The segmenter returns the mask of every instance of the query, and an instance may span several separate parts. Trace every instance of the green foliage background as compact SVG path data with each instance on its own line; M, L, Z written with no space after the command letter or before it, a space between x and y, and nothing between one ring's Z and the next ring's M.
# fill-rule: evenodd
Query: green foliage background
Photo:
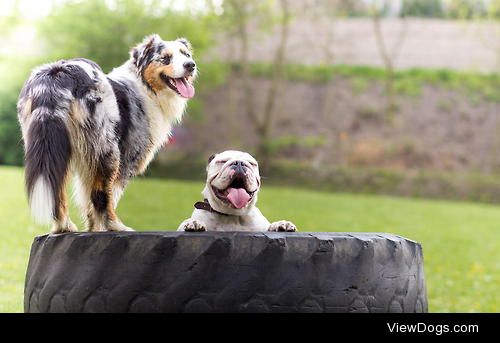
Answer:
M123 63L128 57L128 51L150 33L157 33L165 39L174 39L178 37L188 37L195 48L197 54L202 55L212 41L209 28L213 21L213 17L209 15L194 15L188 12L180 12L172 10L164 2L156 1L147 2L134 0L117 0L115 6L111 7L105 2L98 0L89 0L84 2L72 1L58 7L45 19L40 24L39 29L40 37L44 37L49 52L48 60L84 56L95 61L107 72Z
M203 13L174 11L163 1L116 0L112 6L107 2L96 0L78 1L70 0L55 7L49 15L36 23L38 34L38 42L43 53L34 58L22 56L0 56L0 71L3 81L0 86L0 164L21 165L23 156L20 132L17 122L16 105L18 95L24 81L29 76L31 69L40 64L66 58L83 57L96 61L106 73L123 63L129 56L129 52L132 47L142 41L145 36L152 33L157 33L165 39L174 39L180 37L188 37L195 49L195 54L201 57L213 41L212 27L216 24L216 18L211 12ZM0 20L0 28L6 36L20 21L19 17L15 13ZM211 84L210 79L217 83L220 65L215 64L202 71L206 87ZM192 107L201 111L201 104L196 99Z

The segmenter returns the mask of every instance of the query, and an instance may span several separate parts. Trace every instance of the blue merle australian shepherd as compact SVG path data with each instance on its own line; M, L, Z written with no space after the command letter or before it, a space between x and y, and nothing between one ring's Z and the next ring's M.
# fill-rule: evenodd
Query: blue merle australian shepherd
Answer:
M22 131L25 148L25 168L28 197L34 218L40 223L53 224L52 232L56 233L78 231L69 217L65 188L71 173L75 180L75 197L84 212L88 231L122 231L131 230L118 219L115 209L126 185L131 177L143 173L156 152L168 139L173 124L181 119L188 99L194 96L194 88L192 84L197 72L189 41L181 38L174 41L163 41L157 34L148 37L131 51L129 60L106 75L96 63L80 58L60 61L44 65L34 70L21 91L18 103L18 116Z

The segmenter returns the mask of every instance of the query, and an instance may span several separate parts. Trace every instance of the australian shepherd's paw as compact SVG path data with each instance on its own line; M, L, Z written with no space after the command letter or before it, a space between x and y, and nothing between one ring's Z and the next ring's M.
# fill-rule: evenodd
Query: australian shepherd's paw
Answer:
M273 232L296 232L297 230L296 226L292 222L284 220L274 222L269 225L268 231Z
M130 232L134 232L135 230L127 226L120 222L111 222L108 227L109 231L121 232L126 231Z
M180 229L181 231L194 232L198 232L207 231L205 224L197 220L193 219L188 219L182 223Z
M68 219L66 222L62 224L57 222L53 224L51 229L51 233L56 234L63 233L78 232L78 228L77 227L72 221Z

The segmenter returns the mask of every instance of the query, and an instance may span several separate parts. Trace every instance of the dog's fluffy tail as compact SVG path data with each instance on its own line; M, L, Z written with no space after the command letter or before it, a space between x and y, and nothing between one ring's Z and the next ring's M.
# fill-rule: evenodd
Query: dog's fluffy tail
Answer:
M64 117L53 113L44 105L33 110L25 139L25 179L29 202L34 219L41 224L50 224L56 218L63 199L65 181L68 173L68 169L71 156L71 147L68 130L65 124ZM56 101L56 99L50 99L47 101Z

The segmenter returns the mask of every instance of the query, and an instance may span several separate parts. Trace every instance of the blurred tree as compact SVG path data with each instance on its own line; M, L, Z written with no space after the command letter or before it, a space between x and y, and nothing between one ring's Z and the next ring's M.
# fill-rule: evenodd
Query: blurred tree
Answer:
M2 74L2 84L0 84L0 164L21 165L23 160L23 152L20 129L17 123L16 108L16 104L18 92L21 82L14 78L20 73L16 68L22 67L21 63L14 65L9 65L8 56L4 55L0 55L0 74ZM13 31L17 28L21 21L19 6L19 1L15 1L9 14L4 12L0 19L0 30L2 39L8 39Z
M0 33L1 31L3 37L6 37L16 28L20 21L20 19L19 0L15 0L13 4L12 9L10 13L3 13L3 14L0 18Z
M482 40L484 45L495 51L497 63L497 71L500 71L500 0L489 0L487 10L487 18L490 23L487 31L483 33ZM497 156L499 156L500 146L500 121L498 117L500 113L497 113L495 120L495 130L492 144L490 145L489 152L486 156L488 162L495 161ZM492 168L498 173L500 170L500 165L492 163L484 163L483 172L485 168L490 172Z
M323 63L326 65L334 65L336 61L335 54L336 45L343 37L336 35L336 24L338 19L352 16L356 2L349 0L317 0L310 4L304 5L304 12L309 14L312 20L317 22L325 19L324 40L322 36L314 36L312 44L320 45L323 51ZM319 168L333 155L341 159L341 151L339 138L340 134L338 125L340 116L346 115L342 112L335 112L335 81L332 76L325 85L325 89L321 114L321 120L331 133L325 137L325 144L326 149L316 149L316 154L313 159L313 166Z
M403 0L401 12L401 16L410 17L415 17L438 18L443 18L445 15L443 8L442 0Z
M446 11L446 16L451 19L469 20L476 18L482 18L486 17L488 12L486 3L482 0L451 0L447 2Z
M177 11L169 7L170 3L158 0L154 0L146 2L137 0L118 0L110 1L94 0L80 1L70 0L55 7L51 14L40 23L39 30L41 39L46 42L47 49L50 53L49 58L56 59L76 57L85 57L96 61L107 72L127 60L129 49L142 40L144 36L157 32L165 40L174 39L181 36L189 39L196 50L197 55L204 52L212 41L212 32L209 28L213 21L209 13L194 13L186 11Z
M249 58L249 23L253 13L262 10L261 5L256 2L249 2L242 0L226 0L224 3L224 14L222 18L224 22L225 29L228 31L230 36L235 37L239 44L239 54L238 58L241 69L241 78L243 91L244 95L243 100L243 105L245 109L246 115L255 124L258 120L255 108L254 99L254 90L251 79L251 74ZM268 13L264 11L263 13Z
M271 74L271 84L268 92L263 114L263 118L261 122L255 122L260 139L257 149L258 156L260 156L263 171L267 172L270 167L272 153L270 144L273 124L276 114L275 108L276 104L276 100L280 95L282 86L285 76L285 72L284 68L286 61L286 47L289 36L289 26L291 19L291 13L288 0L279 0L280 13L279 26L279 38L273 61L273 66Z
M336 14L340 14L346 17L362 17L366 16L370 14L370 8L368 5L368 1L350 0L314 0L312 1L304 1L303 5L305 10L310 13L315 13L313 12L322 13L323 11L327 11L324 13L330 15L334 10Z
M279 96L284 78L284 66L286 62L286 45L288 41L289 27L291 19L291 12L288 0L280 0L276 3L272 0L264 2L260 1L228 0L225 3L224 19L228 29L233 31L240 44L240 51L239 64L241 68L241 74L244 97L243 97L245 112L255 131L257 138L256 154L260 162L260 168L265 173L269 170L272 151L272 132L276 114L276 100ZM279 32L269 77L271 81L270 87L266 94L263 111L260 116L256 110L251 71L251 65L249 59L249 41L250 37L249 30L253 18L259 18L260 27L264 28L271 23L277 23Z
M489 1L488 12L488 18L492 19L493 20L500 20L500 0L491 0Z
M497 57L497 66L500 71L500 0L490 0L488 4L488 12L487 17L491 24L487 33L487 36L485 41L486 45L495 50Z
M384 85L386 102L385 111L386 118L389 122L393 120L397 110L396 95L394 88L394 65L407 32L407 25L406 18L402 16L400 29L397 33L396 39L392 49L389 48L382 31L381 22L381 17L388 5L386 1L374 1L372 8L372 15L375 38L378 50L385 69L385 78Z
M21 165L23 160L23 146L21 140L21 133L18 125L16 113L16 105L18 93L16 89L11 88L9 89L4 89L0 90L0 164L17 165Z
M369 8L366 3L358 0L338 0L333 3L335 10L337 14L341 14L348 17L358 17L365 16L369 14Z

